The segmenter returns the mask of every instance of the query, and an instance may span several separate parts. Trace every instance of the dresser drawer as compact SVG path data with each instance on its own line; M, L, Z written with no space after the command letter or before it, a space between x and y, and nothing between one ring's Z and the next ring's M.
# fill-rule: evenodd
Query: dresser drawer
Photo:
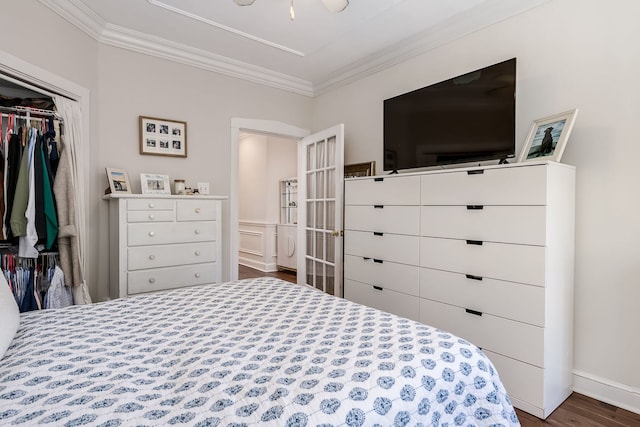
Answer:
M132 271L127 273L128 279L128 294L133 294L171 289L202 284L215 283L217 265L214 263L207 263L184 266Z
M377 177L373 178L345 180L345 205L420 205L420 176L396 176L394 177Z
M351 301L414 320L419 321L419 299L415 297L391 290L387 289L377 289L370 285L351 280L345 279L344 284L344 297Z
M184 243L208 241L216 241L216 233L215 222L184 222L182 223L135 223L127 225L128 231L128 246L155 245L177 243Z
M530 166L506 167L473 170L426 174L421 177L421 204L426 205L547 205L547 184L546 179L547 165L532 165Z
M177 200L177 221L195 221L216 220L216 204L210 201L202 200Z
M545 322L545 288L541 287L486 278L480 278L463 274L425 268L420 268L420 297L461 307L466 307L489 314L538 326L543 327Z
M127 210L174 210L174 201L170 199L150 199L144 198L142 199L133 199L127 201Z
M465 339L482 348L540 367L544 367L544 328L498 317L484 313L480 315L468 313L467 309L474 310L474 307L460 307L420 298L420 322L446 330Z
M471 275L540 286L545 286L545 247L487 242L478 242L455 239L449 239L422 237L420 241L420 266ZM472 243L483 243L478 245Z
M346 254L371 258L375 260L389 261L413 265L418 265L419 259L419 249L420 241L418 236L412 236L383 233L377 235L372 232L367 232L346 230L344 240L344 253Z
M514 243L544 246L546 233L546 206L485 206L471 205L467 206L421 206L421 236L491 241L495 242Z
M420 206L395 206L391 205L351 206L348 205L344 207L345 229L364 231L372 231L400 234L411 234L415 235L419 234L420 228Z
M509 396L515 406L540 418L544 418L550 414L543 414L544 394L544 369L489 351L485 349L484 352L497 370ZM569 388L565 398L572 392Z
M128 250L128 270L134 270L172 266L212 262L216 261L216 246L211 242L204 242L200 243L194 243L167 245L141 246L130 247Z
M131 223L136 222L163 222L174 221L175 215L173 210L128 210L127 213L127 222Z
M344 273L345 279L351 279L356 281L415 296L419 296L419 267L414 265L401 264L387 261L377 262L370 258L366 258L359 256L345 255L344 260Z

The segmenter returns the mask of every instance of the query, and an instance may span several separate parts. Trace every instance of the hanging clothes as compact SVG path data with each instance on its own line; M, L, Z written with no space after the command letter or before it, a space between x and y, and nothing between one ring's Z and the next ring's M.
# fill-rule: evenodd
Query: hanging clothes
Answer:
M60 265L63 271L67 285L73 287L79 286L83 284L83 280L78 251L78 232L76 226L75 201L73 194L73 186L71 174L71 167L70 156L63 142L61 144L60 160L53 188L56 201L57 213L59 227L58 232L58 248L60 259Z
M11 230L11 216L20 169L23 151L18 134L11 134L7 146L7 157L5 173L5 183L6 187L5 196L5 216L4 220L5 230L5 239L9 240L14 236Z
M65 286L64 278L64 274L61 268L56 265L50 281L50 285L46 294L44 302L44 309L50 309L61 308L73 305L73 298L71 289L67 286Z

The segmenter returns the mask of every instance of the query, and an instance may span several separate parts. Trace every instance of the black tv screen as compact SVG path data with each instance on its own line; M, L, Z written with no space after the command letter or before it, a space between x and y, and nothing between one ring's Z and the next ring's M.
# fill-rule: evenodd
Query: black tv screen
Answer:
M515 108L516 58L458 76L384 101L384 170L388 171L513 157L515 152Z

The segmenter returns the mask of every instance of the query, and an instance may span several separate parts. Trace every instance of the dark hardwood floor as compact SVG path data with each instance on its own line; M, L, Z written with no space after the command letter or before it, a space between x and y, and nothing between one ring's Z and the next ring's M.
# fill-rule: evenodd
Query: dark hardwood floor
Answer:
M261 277L276 277L280 279L294 283L296 283L297 276L295 271L282 270L282 271L266 273L246 266L241 265L239 266L238 277L240 279L254 278Z
M569 427L640 427L640 414L630 412L577 393L574 393L544 421L523 411L515 409L522 427L556 426ZM266 273L244 266L239 266L239 279L269 276L296 283L296 272L282 271L271 273Z

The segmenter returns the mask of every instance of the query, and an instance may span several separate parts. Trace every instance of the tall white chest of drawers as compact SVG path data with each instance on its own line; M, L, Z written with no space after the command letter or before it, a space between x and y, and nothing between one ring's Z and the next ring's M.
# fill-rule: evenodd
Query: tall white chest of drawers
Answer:
M119 195L109 197L110 247L110 297L115 298L187 286L221 282L221 201L224 197L203 196Z
M497 368L515 406L545 419L572 391L575 167L548 162L492 166L345 180L345 298L426 323L459 335L482 348Z

